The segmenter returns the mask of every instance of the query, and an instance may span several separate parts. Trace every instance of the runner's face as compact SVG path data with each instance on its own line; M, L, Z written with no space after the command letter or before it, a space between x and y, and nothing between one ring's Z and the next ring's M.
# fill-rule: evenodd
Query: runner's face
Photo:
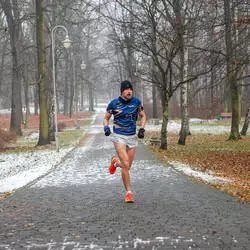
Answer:
M122 96L128 100L130 100L132 98L133 90L130 88L125 89L122 93Z

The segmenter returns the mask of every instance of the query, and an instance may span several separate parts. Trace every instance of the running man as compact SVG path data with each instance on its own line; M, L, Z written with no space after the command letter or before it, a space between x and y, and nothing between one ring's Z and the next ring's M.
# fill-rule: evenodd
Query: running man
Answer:
M134 160L135 148L137 146L136 129L136 123L138 115L141 117L140 124L140 128L138 134L138 138L144 138L145 127L146 119L146 115L141 104L141 101L132 95L133 93L133 87L130 81L124 80L126 81L121 82L121 89L120 87L121 94L119 97L114 99L108 104L103 124L104 126L104 132L106 136L110 136L111 132L109 125L109 120L113 114L114 120L113 132L111 138L118 156L119 157L113 156L111 162L109 169L110 174L114 174L117 167L121 167L121 171L123 183L126 190L125 202L130 203L134 202L131 190L130 183L130 175L129 171Z

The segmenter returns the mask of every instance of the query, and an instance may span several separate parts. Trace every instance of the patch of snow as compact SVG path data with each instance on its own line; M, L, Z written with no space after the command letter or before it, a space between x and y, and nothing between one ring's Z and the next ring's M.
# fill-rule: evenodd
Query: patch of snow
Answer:
M175 132L179 131L181 127L181 123L176 121L170 121L168 124L168 128L167 128L169 132ZM145 130L148 131L161 131L161 124L157 125L150 124L146 124Z
M68 148L63 148L58 152L51 150L41 150L29 152L24 152L5 154L0 154L0 192L10 192L25 185L26 185L47 172L54 166L58 164L63 157L70 151L72 150L72 147Z
M168 162L172 165L173 165L176 170L180 171L189 176L193 176L194 177L199 178L206 182L211 183L227 182L231 182L231 180L227 178L220 177L214 176L212 171L209 171L206 173L196 170L193 169L187 165L179 162L174 161L172 162Z
M11 109L0 109L0 114L11 114ZM35 110L33 106L30 106L30 111L33 115ZM22 108L23 112L24 112L27 110L24 108Z
M208 124L203 125L197 117L196 119L192 119L190 123L190 129L191 133L201 133L220 134L229 133L230 131L230 126L217 125L209 126L209 121ZM168 132L179 132L181 128L181 121L170 121L168 122L168 126L167 128ZM154 131L158 132L161 131L161 123L160 125L146 124L145 130L148 131Z
M9 109L0 109L0 114L10 114L11 112L11 110Z
M138 245L141 245L150 244L150 240L143 240L139 238L135 238L137 239L134 239L134 244L133 244L135 249L136 247L137 249Z
M122 241L120 237L117 239L110 242L108 242L108 244L103 246L98 244L98 242L92 242L88 244L86 244L70 240L67 236L63 241L64 242L58 242L51 240L50 242L38 243L32 242L28 242L28 245L25 245L24 248L31 249L41 248L52 249L66 249L64 248L71 249L96 249L94 250L114 249L110 246L115 246L115 249L138 249L143 249L150 244L154 244L158 245L158 243L160 243L164 245L164 242L170 242L173 247L177 249L176 243L179 243L179 239L178 242L175 238L165 237L158 237L150 239L145 240L137 237L129 241ZM9 249L10 245L4 245L0 244L0 248L3 249L1 248ZM158 247L153 245L151 249L158 249Z
M230 126L224 126L220 125L214 126L205 126L201 124L202 125L196 125L194 126L190 125L190 130L192 134L192 132L194 133L198 133L215 134L221 134L230 133Z
M88 134L98 134L103 133L103 125L93 125L92 124L91 129L88 130Z
M202 119L196 118L190 118L189 121L191 123L201 123L202 121Z
M65 155L71 151L72 147L67 148L61 148L59 152L52 150L41 150L29 152L7 153L0 154L0 192L9 192L26 185L46 173L59 163ZM113 177L107 174L103 174L103 171L97 172L90 169L78 174L78 179L73 176L68 176L68 181L71 182L71 180L82 182L84 180L89 183L104 178L108 181ZM210 182L215 181L229 181L224 178L218 177L213 177L211 174L203 173L193 170L189 166L179 163L173 163L176 169L190 175L198 177ZM225 126L205 126L202 124L199 125L190 123L191 132L195 131L207 133L224 133L229 131L229 127ZM91 125L85 130L86 133L94 135L96 134L103 133L103 127L102 122L96 126L96 119L100 111L104 117L106 105L103 106L96 108L97 113L93 114ZM180 121L170 121L168 124L168 131L179 132L181 125ZM151 131L161 131L161 125L146 124L146 130ZM108 138L103 145L99 145L100 148L107 149L113 149L113 144L109 143ZM107 159L95 159L95 164L98 166L102 166L104 162L107 166L109 164ZM39 182L40 186L47 185L55 185L54 180L51 180L49 177L54 177L49 175L47 179L47 183ZM95 150L95 146L91 146L93 142L89 141L85 149L84 147L76 150L84 151L87 148L89 150ZM38 133L33 133L25 138L26 141L37 139L38 137ZM74 168L74 165L66 160L62 167ZM62 180L65 181L65 176L60 176L61 178L58 177L58 185ZM163 174L167 177L169 176L169 172L164 170ZM2 110L1 113L5 113L9 110ZM198 120L194 118L193 122L197 122ZM139 163L143 166L143 162Z
M24 135L24 139L28 140L31 139L35 139L39 138L39 133L38 132L34 132L29 135L25 136Z
M97 113L101 113L105 114L106 110L106 107L97 107L95 108L94 108Z
M10 153L0 154L0 193L7 192L12 192L16 189L20 188L24 186L48 172L62 160L73 148L72 146L65 148L60 148L59 153L54 150L39 150L28 152L24 152ZM104 126L97 126L93 125L97 116L95 113L92 118L91 126L85 130L89 132L94 133L94 134L102 132ZM27 140L38 139L38 133L33 133L23 139ZM89 141L88 146L92 145ZM85 150L82 147L81 150Z

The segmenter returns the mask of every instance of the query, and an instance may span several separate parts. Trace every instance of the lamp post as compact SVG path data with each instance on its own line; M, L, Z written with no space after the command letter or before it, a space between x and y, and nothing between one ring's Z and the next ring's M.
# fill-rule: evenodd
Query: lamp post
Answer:
M69 48L71 46L72 42L69 38L68 33L68 31L65 26L60 25L56 25L58 26L53 27L52 32L52 63L53 79L54 97L54 110L55 114L54 114L55 132L55 137L56 147L57 153L59 150L59 145L58 130L57 111L57 107L56 88L56 83L55 66L55 49L54 34L56 29L59 28L63 29L65 32L66 34L64 42L63 40L62 42L65 48Z

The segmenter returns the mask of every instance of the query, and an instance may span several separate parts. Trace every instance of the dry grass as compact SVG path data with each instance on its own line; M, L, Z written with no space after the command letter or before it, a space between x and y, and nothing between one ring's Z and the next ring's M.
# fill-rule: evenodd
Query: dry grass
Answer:
M10 120L10 115L4 114L4 115L0 114L0 152L9 150L20 151L25 151L35 149L37 150L45 148L50 148L54 146L48 145L36 147L37 143L37 139L32 140L34 141L23 142L22 137L17 138L13 133L9 132ZM39 132L39 126L40 120L39 122L40 117L36 115L31 115L28 120L27 126L25 129L23 124L22 127L22 131L24 136L28 136L30 134L35 132ZM58 128L61 133L62 131L66 128L74 128L75 124L75 116L70 117L59 114L58 117ZM77 119L78 125L82 126L86 126L89 122L91 118L90 118L92 114L88 112L78 112ZM70 143L71 141L69 137L70 132L65 132L60 135L61 138L67 137L66 141ZM71 133L72 140L75 140L75 136L79 136L82 132L75 131L75 133Z
M232 179L231 183L216 184L215 187L227 192L232 195L239 197L240 200L250 202L250 136L242 137L242 139L237 141L227 141L228 137L224 135L198 134L192 135L187 138L186 145L182 146L177 144L178 139L178 135L169 133L168 136L168 150L160 150L159 148L150 146L151 150L160 157L163 161L178 161L189 165L192 167L201 171L212 170L216 176L221 176ZM153 137L159 137L159 134L149 132L144 140L148 140Z
M0 151L3 150L5 150L6 149L9 142L11 141L15 141L16 139L16 135L12 132L1 129L0 130Z

